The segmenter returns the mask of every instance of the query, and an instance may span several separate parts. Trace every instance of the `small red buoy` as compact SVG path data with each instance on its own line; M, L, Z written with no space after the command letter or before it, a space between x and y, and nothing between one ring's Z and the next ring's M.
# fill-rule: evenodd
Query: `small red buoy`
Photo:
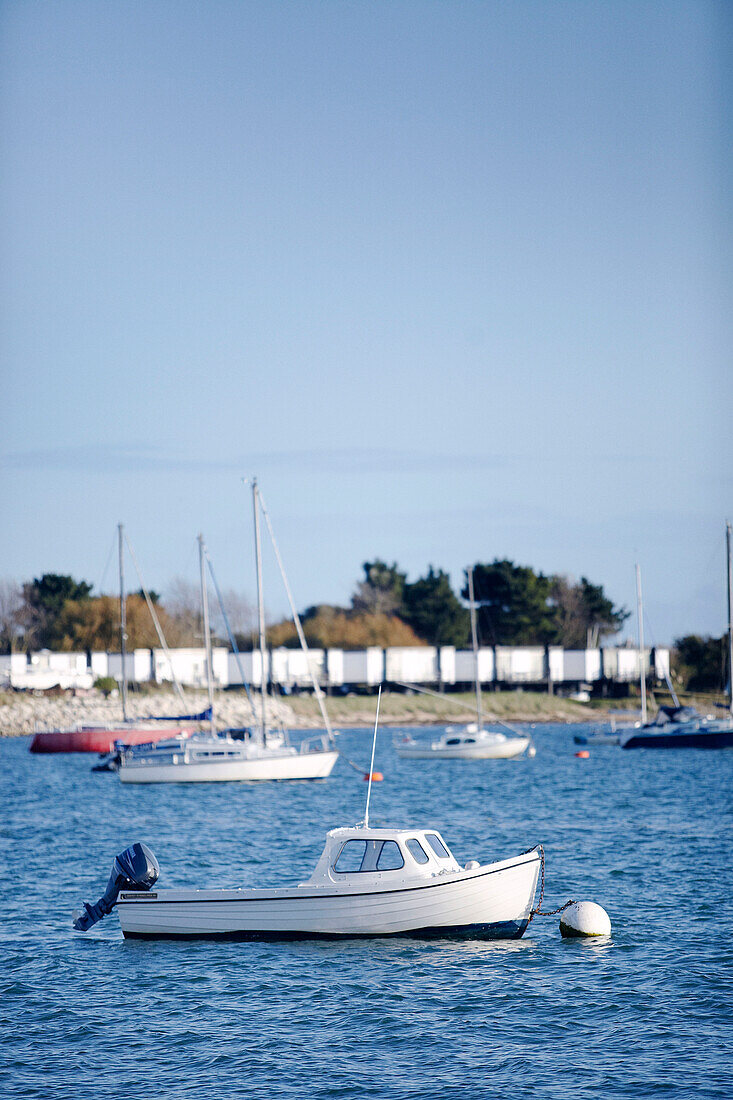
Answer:
M383 781L384 778L382 772L371 772L371 778L373 782ZM368 772L363 777L364 781L368 781L370 777Z
M575 757L585 759L590 757L590 752L587 750L580 750L575 753Z

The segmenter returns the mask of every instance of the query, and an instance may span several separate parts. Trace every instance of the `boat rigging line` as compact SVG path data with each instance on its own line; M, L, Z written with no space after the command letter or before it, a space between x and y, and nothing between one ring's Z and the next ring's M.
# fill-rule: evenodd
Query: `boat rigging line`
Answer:
M252 713L253 721L257 721L256 711L248 682L244 673L240 652L225 609L221 593L215 575L212 563L206 546L204 546L204 552L209 571L215 590L219 607L233 652Z
M180 684L176 676L172 658L153 604L148 592L145 587L137 561L128 538L124 534L124 540L134 566L142 592L155 627L157 635L169 664L173 685L181 703L185 706L185 698Z
M447 702L445 695L430 689L424 688L417 685L399 681L394 681L396 686L420 693L432 696L445 702ZM487 719L493 723L502 726L513 734L517 733L517 729L500 719L486 714ZM451 705L475 715L476 711L475 708L455 700L451 700Z

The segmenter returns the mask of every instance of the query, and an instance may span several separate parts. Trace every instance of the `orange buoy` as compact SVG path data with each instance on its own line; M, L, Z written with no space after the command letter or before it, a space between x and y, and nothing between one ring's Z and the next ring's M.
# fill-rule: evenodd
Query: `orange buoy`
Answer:
M382 772L376 772L371 773L371 779L375 782L379 781L383 781L384 778ZM369 773L365 773L363 777L364 781L368 781L370 777Z
M575 753L575 757L585 759L590 757L590 752L587 750L580 750Z

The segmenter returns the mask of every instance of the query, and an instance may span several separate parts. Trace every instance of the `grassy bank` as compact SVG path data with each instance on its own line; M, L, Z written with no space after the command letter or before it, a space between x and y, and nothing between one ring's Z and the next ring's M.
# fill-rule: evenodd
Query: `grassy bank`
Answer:
M487 693L484 698L484 717L488 722L492 717L508 722L584 722L600 717L599 713L586 705L552 696L542 692L514 691ZM418 694L386 692L382 695L379 721L386 725L424 725L471 721L475 714L475 695L471 693L451 693L440 698ZM327 701L328 714L334 726L370 726L374 721L377 695L330 696ZM311 696L289 696L287 700L299 725L319 725L320 717L317 700Z

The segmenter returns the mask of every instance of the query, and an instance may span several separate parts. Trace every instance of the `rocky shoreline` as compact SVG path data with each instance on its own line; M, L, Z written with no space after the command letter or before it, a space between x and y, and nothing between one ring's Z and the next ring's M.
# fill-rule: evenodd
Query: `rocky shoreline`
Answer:
M33 733L37 728L58 729L73 727L77 724L107 724L121 721L121 705L118 697L105 698L98 690L85 693L54 695L29 692L5 692L0 694L0 736L19 736ZM496 719L509 722L526 723L546 722L571 723L607 720L612 712L600 711L567 699L528 691L486 695L486 722ZM470 711L463 696L449 695L437 699L388 691L382 696L381 721L384 725L424 725L470 721ZM129 695L128 714L133 718L201 712L208 706L206 692L187 692L185 708L171 691ZM314 729L324 727L316 698L302 695L267 700L267 721L293 729ZM328 712L333 727L367 727L373 724L376 699L370 695L328 698ZM246 695L239 692L222 692L216 698L217 727L240 727L252 724L252 714Z
M73 696L36 696L31 692L4 693L0 698L0 736L18 736L32 733L37 729L60 729L72 727L78 724L107 724L119 722L122 716L120 698L105 698L98 692ZM151 695L131 695L127 708L129 717L143 719L152 715L174 717L183 713L201 713L208 705L207 693L188 693L185 708L172 692ZM235 727L249 725L251 721L251 711L245 695L225 696L217 699L217 725ZM294 725L294 717L290 708L276 700L268 700L268 720L274 723L281 722L288 727Z

